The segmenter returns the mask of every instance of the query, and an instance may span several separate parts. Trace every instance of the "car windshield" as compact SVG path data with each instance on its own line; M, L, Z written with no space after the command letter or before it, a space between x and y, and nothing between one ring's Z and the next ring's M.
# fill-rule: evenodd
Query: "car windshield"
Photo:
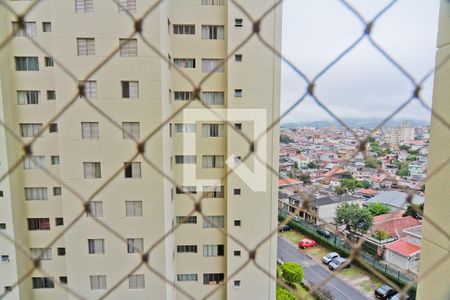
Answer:
M390 286L386 285L382 285L379 289L384 291L385 292L386 292L392 289Z
M336 253L330 253L325 256L330 259L336 256Z

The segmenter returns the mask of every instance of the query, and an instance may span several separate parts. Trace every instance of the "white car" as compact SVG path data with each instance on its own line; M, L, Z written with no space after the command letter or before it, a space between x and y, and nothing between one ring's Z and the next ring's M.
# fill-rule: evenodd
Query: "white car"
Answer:
M332 253L329 253L323 257L322 258L322 262L327 265L334 259L337 258L341 257L340 256L339 254L335 252L330 252Z
M302 219L298 216L295 216L291 219L294 221L298 222Z

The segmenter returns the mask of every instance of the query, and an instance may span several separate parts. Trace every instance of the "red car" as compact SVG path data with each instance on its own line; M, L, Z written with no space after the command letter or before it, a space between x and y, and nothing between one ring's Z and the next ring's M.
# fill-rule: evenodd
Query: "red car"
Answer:
M308 248L316 246L316 241L314 240L307 239L303 239L299 242L298 247L299 245L299 248L305 249L303 248Z

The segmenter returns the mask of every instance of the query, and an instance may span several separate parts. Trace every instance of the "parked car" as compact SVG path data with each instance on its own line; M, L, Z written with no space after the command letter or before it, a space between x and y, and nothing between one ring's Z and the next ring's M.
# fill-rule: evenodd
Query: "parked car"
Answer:
M391 300L408 300L411 298L407 295L406 294L404 298L401 298L401 294L399 293L396 294L390 298L388 299Z
M329 253L323 257L322 258L322 262L326 264L327 266L333 259L338 258L341 256L339 254L335 252L330 252L332 253Z
M391 287L385 284L384 284L379 287L379 288L375 290L375 297L378 299L387 300L394 296L397 292Z
M328 231L324 229L318 229L317 228L316 233L328 239L331 237L331 233Z
M314 247L316 246L316 242L315 240L307 239L302 239L298 244L299 248L303 248L301 249Z
M283 225L280 227L279 227L278 231L280 232L289 231L293 229L288 225L286 224L284 225Z
M294 216L292 219L293 221L300 222L301 218L298 216Z
M339 268L346 268L350 267L350 265L349 261L344 258L340 257L333 259L329 264L329 269L333 271Z

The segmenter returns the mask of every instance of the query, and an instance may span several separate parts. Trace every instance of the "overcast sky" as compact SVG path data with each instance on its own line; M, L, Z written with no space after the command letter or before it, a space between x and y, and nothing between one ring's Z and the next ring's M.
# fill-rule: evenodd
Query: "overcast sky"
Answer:
M375 117L385 117L409 97L413 90L411 83L370 45L367 38L317 81L316 94L334 113L343 118L352 117L364 118ZM339 54L356 40L364 29L359 20L354 16L337 0L285 0L283 4L283 54L310 78L314 76ZM373 38L417 80L423 77L434 65L439 7L439 0L400 0L374 24L373 31ZM305 92L305 82L283 62L282 73L281 111L283 112ZM331 118L310 99L307 99L283 119L282 123L301 121L324 120ZM366 20L373 18L389 1L379 0L348 0L354 7L359 10ZM398 118L430 119L429 112L414 102L399 114ZM431 105L432 78L426 82L423 96Z

